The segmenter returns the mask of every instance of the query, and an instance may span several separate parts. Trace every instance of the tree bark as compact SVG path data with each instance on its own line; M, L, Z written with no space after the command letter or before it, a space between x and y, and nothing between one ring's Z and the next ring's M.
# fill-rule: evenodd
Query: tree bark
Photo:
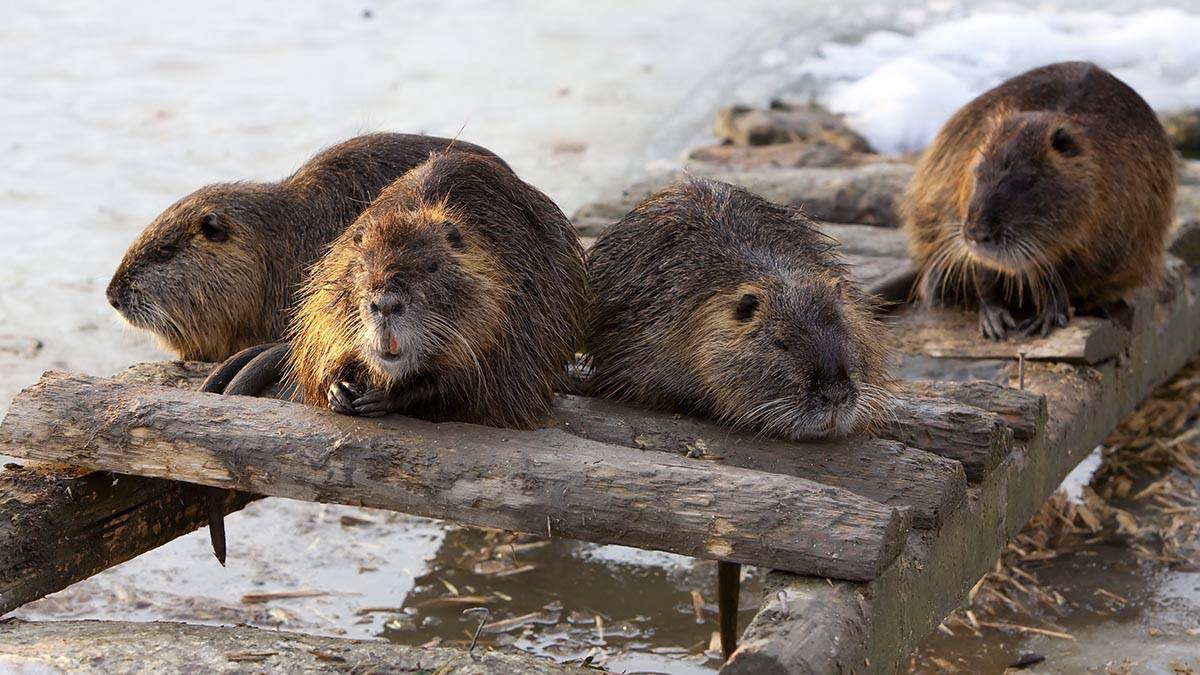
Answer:
M481 526L668 551L699 558L720 559L842 579L872 579L899 554L909 524L906 514L848 491L802 479L730 467L659 453L648 453L577 438L554 429L525 432L459 424L433 424L411 419L361 420L278 400L213 396L157 386L130 386L100 378L51 372L17 396L0 430L0 451L16 456L170 479L304 500L370 506Z

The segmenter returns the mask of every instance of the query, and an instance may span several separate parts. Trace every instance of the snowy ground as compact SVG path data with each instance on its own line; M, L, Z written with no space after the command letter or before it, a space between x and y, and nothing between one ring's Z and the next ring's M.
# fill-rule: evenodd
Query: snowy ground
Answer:
M1199 104L1200 6L1181 2L1165 13L1149 2L1107 2L1108 15L1083 2L906 2L793 3L753 0L735 5L711 0L555 4L512 0L497 2L232 3L82 2L0 3L0 250L0 413L14 393L50 367L107 375L133 362L166 357L146 336L124 329L104 301L103 290L126 245L162 208L205 182L280 179L321 147L365 131L396 130L461 136L495 150L569 212L584 201L610 194L656 163L674 163L686 148L704 141L713 110L734 101L761 104L773 95L819 95L854 119L882 150L920 146L953 108L1008 75L1044 61L1092 57L1138 86L1156 105ZM165 617L140 596L144 590L180 596L170 618L216 617L243 592L268 585L314 586L343 593L293 605L303 626L327 621L358 637L378 634L379 625L350 619L364 592L398 605L442 540L439 525L393 517L364 529L346 525L337 510L290 502L263 502L229 520L235 541L260 543L255 560L221 570L208 558L203 535L198 533L92 580L85 593L31 607L29 616ZM376 578L367 553L392 562ZM595 554L593 560L638 558L639 552ZM358 579L341 579L338 566L358 567ZM322 557L319 546L354 549ZM650 557L648 563L675 567L674 559Z

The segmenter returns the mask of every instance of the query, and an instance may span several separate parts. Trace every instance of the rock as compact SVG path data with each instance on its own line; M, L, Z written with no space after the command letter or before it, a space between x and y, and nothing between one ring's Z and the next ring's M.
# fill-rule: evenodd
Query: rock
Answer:
M1200 152L1200 108L1188 108L1160 113L1159 118L1169 138L1174 146L1185 153L1195 153Z
M714 122L714 132L721 141L741 146L755 146L794 142L817 143L853 153L869 153L873 152L868 142L846 124L843 118L814 103L800 104L772 102L770 109L763 110L742 106L733 106L719 111Z
M702 147L690 152L686 166L690 168L703 167L718 169L744 171L775 168L828 167L851 167L861 165L877 155L849 151L827 143L798 141L770 145L748 146L729 144Z

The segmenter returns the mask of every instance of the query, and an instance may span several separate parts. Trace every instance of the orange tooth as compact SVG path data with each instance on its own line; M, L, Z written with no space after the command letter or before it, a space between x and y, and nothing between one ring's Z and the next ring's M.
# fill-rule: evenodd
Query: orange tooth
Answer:
M398 341L396 337L393 333L389 333L388 338L389 336L388 350L389 354L394 355L399 352L399 346Z

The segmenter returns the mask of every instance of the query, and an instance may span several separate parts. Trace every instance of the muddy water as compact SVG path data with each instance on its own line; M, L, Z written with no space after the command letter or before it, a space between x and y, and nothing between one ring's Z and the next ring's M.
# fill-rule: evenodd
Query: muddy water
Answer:
M282 177L319 147L360 132L390 129L463 136L503 154L524 178L546 190L567 212L589 199L611 194L654 164L675 163L686 148L705 141L713 109L734 100L760 103L779 91L804 92L813 84L792 68L826 38L856 39L877 27L913 31L987 2L804 3L687 1L588 3L555 13L538 3L390 2L379 0L328 6L277 2L171 5L140 0L113 3L0 1L0 199L0 411L15 392L49 367L107 374L134 362L164 357L147 336L123 330L103 300L104 284L126 245L153 216L179 196L206 182ZM590 657L618 670L682 673L712 670L714 566L673 556L567 542L519 541L506 553L492 535L394 514L266 499L229 518L230 567L222 569L211 557L204 533L195 533L20 611L21 617L161 619L250 624L410 643L466 640L478 621L462 609L484 605L504 630L484 632L480 640L568 659ZM1196 585L1188 577L1143 570L1147 591L1142 622L1191 615L1168 600ZM991 636L981 644L938 637L928 645L955 658L973 652L996 655L974 663L984 671L1003 664L1010 648L1051 649L1034 640L1008 642ZM1141 649L1145 641L1113 634L1112 623L1094 622L1094 644ZM1107 563L1064 575L1113 574L1095 582L1119 585L1119 567ZM754 575L744 583L743 606L752 607L758 589ZM1083 651L1049 663L1096 664ZM909 363L905 375L929 375L928 364ZM1122 2L1108 4L1121 11L1155 3ZM1059 2L1055 6L1089 10L1093 3ZM992 376L989 366L962 376ZM1004 5L1048 7L1039 1Z

